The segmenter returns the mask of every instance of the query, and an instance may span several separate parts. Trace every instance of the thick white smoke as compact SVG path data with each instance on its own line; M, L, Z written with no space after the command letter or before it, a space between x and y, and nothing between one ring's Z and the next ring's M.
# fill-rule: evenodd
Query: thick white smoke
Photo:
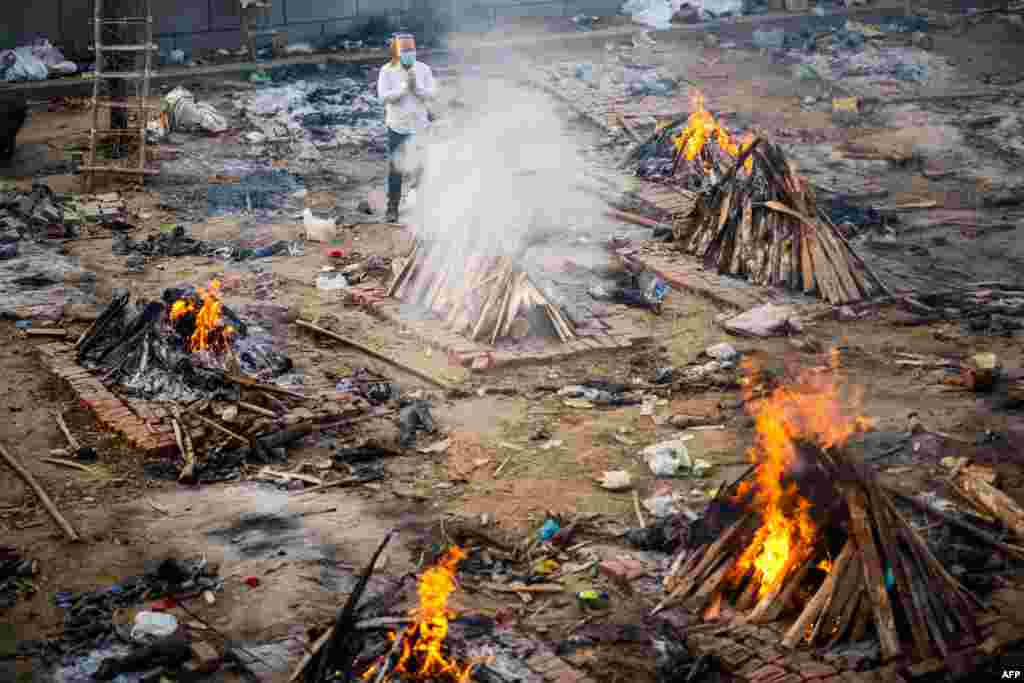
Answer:
M577 188L585 168L576 144L550 99L506 82L494 79L462 83L461 93L467 106L453 117L443 121L426 140L421 158L423 173L413 217L418 236L445 245L447 266L456 267L472 256L506 256L522 259L532 238L561 231L585 230L602 212L601 201Z

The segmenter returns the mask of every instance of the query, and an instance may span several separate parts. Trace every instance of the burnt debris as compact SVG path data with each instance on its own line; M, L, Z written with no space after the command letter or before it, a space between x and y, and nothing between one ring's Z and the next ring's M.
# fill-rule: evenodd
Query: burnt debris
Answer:
M127 393L149 399L188 401L200 399L239 400L239 386L227 379L222 360L214 353L191 353L188 343L196 327L196 313L189 313L172 322L169 313L172 302L184 300L201 309L200 297L196 291L178 288L165 291L162 301L132 303L127 292L118 292L78 347L78 361L85 367L104 371L106 379L119 384ZM242 340L238 360L242 370L250 374L277 376L292 369L291 360L262 344L249 344ZM224 322L233 328L232 338L246 340L247 325L227 307L221 306L220 315Z

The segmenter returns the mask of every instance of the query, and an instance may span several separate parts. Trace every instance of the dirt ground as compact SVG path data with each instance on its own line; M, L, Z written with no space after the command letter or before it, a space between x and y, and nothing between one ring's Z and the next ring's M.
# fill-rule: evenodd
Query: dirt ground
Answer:
M303 257L272 257L261 264L273 274L273 301L310 320L331 316L334 327L461 388L459 399L389 365L293 327L288 349L339 376L363 366L431 399L442 437L452 440L445 453L406 452L388 459L383 482L300 497L251 481L192 488L145 478L144 457L98 423L66 386L44 369L30 339L10 321L0 324L0 440L33 474L82 536L81 544L67 543L31 490L10 470L0 498L0 527L5 542L40 563L33 587L1 619L15 626L17 641L58 636L63 617L52 596L59 591L89 591L115 583L166 557L206 556L219 564L228 584L214 605L190 604L207 623L236 640L264 641L330 621L346 590L324 580L324 565L333 563L348 577L365 562L388 529L398 527L405 538L388 552L383 568L395 576L417 569L420 540L435 521L454 515L488 516L496 527L518 539L534 532L548 514L598 514L624 529L636 524L632 495L605 491L594 482L605 470L629 470L641 500L666 487L685 493L698 512L710 493L745 470L754 431L737 389L676 393L658 404L656 413L712 416L723 429L693 432L689 452L715 465L706 479L656 481L638 454L643 447L678 435L678 430L642 414L640 407L574 409L546 390L597 378L626 383L650 382L659 368L694 363L706 347L722 341L770 366L824 364L827 349L839 349L846 382L862 391L861 410L881 431L904 432L913 413L931 430L974 445L987 433L1004 434L1022 426L1022 414L942 383L935 372L895 364L898 352L952 357L992 351L1008 369L1024 365L1020 339L973 335L955 323L904 327L897 310L881 307L858 321L817 320L806 328L800 349L788 339L742 339L728 336L718 323L721 310L707 300L673 291L660 317L637 309L628 313L654 341L632 349L477 373L453 366L410 334L316 289L312 279L331 259L323 248L309 248ZM807 111L800 103L818 87L793 79L791 71L754 51L707 48L695 38L663 45L660 58L683 67L712 57L723 75L703 83L710 109L735 111L737 119L768 130L815 131L832 146L869 137L879 144L927 146L932 131L880 121L840 126L827 111ZM100 229L64 246L83 268L95 272L100 303L117 287L153 297L170 285L223 279L229 306L256 302L257 273L198 256L159 260L140 274L125 272L122 258L111 258L112 237ZM1018 276L1023 256L1019 216L1013 207L999 210L1013 231L931 247L928 255L880 256L876 262L902 283L967 281ZM90 123L87 112L35 111L20 138L19 164L10 175L22 186L44 179L57 192L77 192L75 177L60 168L67 140L81 140ZM967 80L1017 70L1021 55L1020 32L981 25L962 35L941 33L933 50L956 61ZM333 162L353 169L340 187L321 177L303 202L321 213L366 196L384 179L384 160L340 154ZM953 196L970 183L962 177L928 182L914 168L870 165L855 171L891 189L885 203ZM412 238L401 228L370 223L347 227L338 243L354 261L372 255L394 258L404 254ZM244 514L312 513L292 528L267 532L271 550L241 553L222 537L246 534ZM77 438L99 452L98 465L88 474L41 461L53 449L66 446L52 416L62 411ZM123 192L141 237L181 220L155 192ZM189 230L200 239L236 239L244 215L195 220ZM999 463L1003 490L1024 504L1024 459ZM543 638L549 629L570 628L579 615L559 609L539 628L515 605L522 628ZM330 453L324 442L289 453L289 469L314 471ZM333 437L334 445L350 445L375 434L393 439L393 427L384 423ZM910 491L942 470L936 463L893 473ZM270 227L274 239L298 239L302 222L282 214ZM586 62L604 48L581 46L557 52L557 57ZM908 228L904 239L924 243L952 227ZM464 606L495 612L508 606L463 594ZM800 162L815 181L827 183L832 169ZM600 133L581 127L577 132L584 145L602 141ZM794 157L812 160L821 151L804 144ZM87 323L65 323L74 339ZM251 575L260 579L257 588L243 582ZM116 616L121 624L132 620L131 612ZM622 155L622 146L606 151L609 157Z

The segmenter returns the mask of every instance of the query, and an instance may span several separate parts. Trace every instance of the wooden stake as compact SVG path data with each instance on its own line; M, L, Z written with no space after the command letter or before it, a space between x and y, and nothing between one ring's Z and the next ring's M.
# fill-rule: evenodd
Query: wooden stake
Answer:
M250 445L250 440L224 427L215 421L197 413L193 415L196 418L211 428L224 434L243 444Z
M278 417L277 413L267 409L242 401L236 401L235 404L242 409L273 419L277 419Z
M441 389L448 390L452 388L450 384L441 381L424 372L400 362L370 348L356 341L320 327L304 320L296 320L297 325L316 332L354 348L372 357L387 363L404 371Z
M55 414L55 419L60 429L68 441L71 451L76 453L81 449L81 445L70 431L62 415L59 412Z
M806 605L800 615L784 636L782 643L783 647L794 648L804 638L807 630L820 616L829 598L833 593L836 583L847 570L850 563L857 559L858 554L857 549L851 540L848 540L840 553L828 575L816 593Z
M776 620L781 612L787 605L791 596L799 587L808 573L814 566L813 555L805 560L788 578L764 595L748 617L749 623L768 623Z
M875 623L879 636L883 658L888 661L901 655L901 650L895 620L886 585L885 565L876 545L864 493L852 487L846 491L845 496L850 514L850 527L862 561L867 589L875 616Z
M77 542L81 539L78 534L63 516L45 491L39 484L28 470L12 457L10 453L0 443L0 454L9 465L33 490L46 510L71 542Z

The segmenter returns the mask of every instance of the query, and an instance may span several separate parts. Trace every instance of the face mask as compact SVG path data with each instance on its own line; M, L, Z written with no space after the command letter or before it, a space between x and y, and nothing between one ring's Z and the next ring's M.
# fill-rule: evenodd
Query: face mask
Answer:
M412 67L416 60L416 52L403 52L400 56L400 61L402 65L407 68Z

